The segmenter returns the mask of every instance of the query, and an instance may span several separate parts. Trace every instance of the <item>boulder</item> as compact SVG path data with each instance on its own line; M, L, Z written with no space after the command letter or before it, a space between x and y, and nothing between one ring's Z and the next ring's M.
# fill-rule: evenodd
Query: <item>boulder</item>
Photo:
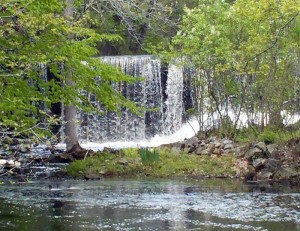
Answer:
M213 154L217 155L221 155L221 150L219 148L215 148L212 153Z
M256 144L255 143L254 147L259 149L263 151L262 152L266 153L267 151L267 147L265 143L264 142L260 142Z
M271 158L281 161L283 161L285 159L286 153L284 150L274 150L271 154Z
M196 156L197 155L201 155L204 149L203 146L199 146L195 151Z
M280 161L277 160L272 158L268 158L270 159L266 159L265 163L263 164L265 164L264 169L269 172L275 173L279 169L281 165Z
M264 168L266 160L267 159L262 158L258 158L258 159L253 160L252 164L255 169L256 172L262 170L260 169Z
M245 145L238 146L235 151L234 156L238 158L246 157L244 156L249 152L250 148L250 144L243 144Z
M222 143L217 140L217 141L214 142L215 148L220 148L222 144Z
M257 178L257 180L270 180L274 177L273 176L274 173L266 171L262 171L256 174Z
M207 145L206 144L205 141L202 140L199 145L199 146L203 147Z
M267 146L267 151L271 154L278 149L278 145L276 144L270 144L268 145Z
M285 166L283 167L282 167L275 173L274 178L276 180L286 180L290 179L294 177L300 177L300 173L299 172L295 167L289 166Z
M184 140L183 143L185 144L185 148L186 146L190 147L191 146L198 147L199 140L198 137L195 136L189 139Z
M254 158L254 157L258 158L262 158L263 156L263 151L261 149L254 147L255 148L251 148L246 154L245 157L249 160L255 159Z
M232 150L234 148L234 144L232 143L229 143L225 144L225 145L223 149L226 151L227 150Z
M209 143L211 144L208 144L206 149L203 150L201 154L204 155L211 155L213 152L215 148L215 145L213 143Z
M255 159L261 158L265 158L269 157L267 155L260 147L255 146L249 150L246 154L245 156L249 161L253 161Z

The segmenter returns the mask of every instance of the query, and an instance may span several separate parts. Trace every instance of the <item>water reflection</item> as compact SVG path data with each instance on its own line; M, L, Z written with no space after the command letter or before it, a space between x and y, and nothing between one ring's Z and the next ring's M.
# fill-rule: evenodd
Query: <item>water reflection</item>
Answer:
M260 186L242 184L236 181L219 180L221 181L206 180L185 182L172 180L152 181L117 180L104 180L102 181L75 181L55 182L36 182L32 184L22 186L8 185L0 186L0 230L11 231L20 230L24 231L41 230L49 231L110 230L195 230L214 231L235 230L240 231L244 230L259 231L300 231L300 194L298 189L293 191L287 188L275 188L269 185Z

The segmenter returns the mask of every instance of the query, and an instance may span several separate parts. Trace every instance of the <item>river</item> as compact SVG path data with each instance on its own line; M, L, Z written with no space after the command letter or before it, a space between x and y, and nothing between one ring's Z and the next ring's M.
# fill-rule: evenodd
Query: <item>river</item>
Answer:
M245 184L236 180L217 179L189 180L178 179L166 180L140 180L105 179L97 181L78 181L72 180L42 181L30 182L25 184L9 183L0 186L0 231L64 231L95 230L191 230L216 231L296 231L300 230L300 190L283 187L275 187L268 185Z

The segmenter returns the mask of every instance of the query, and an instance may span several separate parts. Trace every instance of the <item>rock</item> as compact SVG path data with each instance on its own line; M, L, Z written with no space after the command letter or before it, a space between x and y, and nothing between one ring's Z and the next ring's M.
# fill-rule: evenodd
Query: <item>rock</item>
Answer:
M242 158L243 157L249 152L250 148L250 144L246 144L244 145L238 146L235 151L234 156L238 158Z
M213 154L217 155L221 155L221 150L219 148L215 148L212 153Z
M75 160L74 159L74 158L71 153L63 153L65 154L54 155L50 156L48 161L51 163L69 163Z
M267 151L271 154L278 149L278 145L276 144L270 144L268 145L267 146Z
M252 164L255 169L256 172L258 172L260 171L265 173L268 172L272 173L272 176L280 167L280 162L277 160L271 158L267 159L259 158L258 159L254 159Z
M252 161L254 162L252 164L255 169L256 172L260 171L263 167L264 168L266 160L267 159L262 158L259 158Z
M201 155L204 149L204 148L200 146L201 147L198 147L195 151L196 156L197 155Z
M6 165L7 161L8 160L0 159L0 166L2 166Z
M116 161L116 163L127 166L129 163L127 159L125 158L118 158Z
M197 148L198 147L192 146L190 147L189 147L188 151L186 152L190 154L191 153L195 152Z
M271 154L271 158L281 161L282 161L284 160L286 155L285 151L281 150L274 150Z
M256 181L257 179L257 177L256 172L251 171L249 172L245 175L245 181L248 181L246 182L251 181Z
M10 167L14 167L14 160L7 160L7 161L6 165Z
M262 171L262 172L257 173L257 179L260 180L269 180L273 178L273 175L274 173L266 171Z
M275 173L274 178L276 180L287 180L294 177L300 176L299 170L298 172L297 169L293 167L287 166L286 167L282 167Z
M221 142L217 141L214 142L215 148L220 148L222 144Z
M267 147L265 143L264 142L260 142L256 144L255 145L254 147L259 149L263 151L262 152L266 153L267 151Z
M226 150L232 150L234 147L233 143L229 143L225 144L225 145L223 149Z
M264 169L269 172L275 173L280 168L281 164L278 160L271 158L267 159L266 159L265 163L263 164L265 164Z
M217 139L217 137L210 137L209 142L215 142Z
M222 142L225 146L227 144L232 144L234 142L231 140L226 139L222 140Z
M86 173L84 176L85 179L88 180L97 180L101 179L101 178L99 174L91 173Z
M193 147L198 147L199 140L198 137L195 136L191 138L183 141L184 145L185 143L185 148L186 146L188 147L195 146Z
M201 148L202 147L206 146L205 140L204 142L203 139L200 143Z
M211 144L208 144L206 149L202 151L202 154L205 155L211 155L213 152L215 148L215 145L213 143L209 143Z
M254 161L252 160L260 158L264 158L268 157L264 151L260 148L256 147L252 148L248 151L250 152L247 152L245 156L249 161Z

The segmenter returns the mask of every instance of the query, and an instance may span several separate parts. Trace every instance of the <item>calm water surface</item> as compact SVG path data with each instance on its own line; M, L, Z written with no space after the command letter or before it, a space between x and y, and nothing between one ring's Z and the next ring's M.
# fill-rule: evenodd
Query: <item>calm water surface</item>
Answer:
M274 188L270 186L246 185L237 181L223 180L195 180L191 181L177 180L101 180L99 181L41 181L23 185L10 184L0 186L0 231L7 231L41 231L118 230L182 230L225 231L300 231L300 189ZM51 191L48 186L52 185Z

